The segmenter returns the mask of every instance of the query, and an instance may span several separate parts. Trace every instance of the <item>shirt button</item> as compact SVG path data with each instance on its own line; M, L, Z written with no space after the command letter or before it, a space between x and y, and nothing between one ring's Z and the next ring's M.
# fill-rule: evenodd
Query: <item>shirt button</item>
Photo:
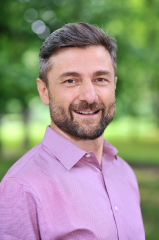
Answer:
M118 207L116 206L115 205L115 210L118 211Z
M86 157L90 157L91 155L92 154L87 154Z

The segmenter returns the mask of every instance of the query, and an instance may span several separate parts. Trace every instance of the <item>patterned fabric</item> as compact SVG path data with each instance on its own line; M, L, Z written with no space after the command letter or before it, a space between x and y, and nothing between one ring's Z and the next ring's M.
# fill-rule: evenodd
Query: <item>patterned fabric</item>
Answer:
M15 163L4 177L0 185L0 240L80 240L145 240L143 223L140 208L140 198L136 178L132 170L129 165L116 155L117 151L112 145L105 141L103 149L102 166L100 166L94 153L92 152L85 152L50 128L51 127L47 127L43 141L36 146Z

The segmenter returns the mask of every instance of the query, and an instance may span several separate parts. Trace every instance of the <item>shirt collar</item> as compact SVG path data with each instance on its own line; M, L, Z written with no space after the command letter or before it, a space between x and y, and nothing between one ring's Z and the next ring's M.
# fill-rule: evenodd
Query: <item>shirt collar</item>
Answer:
M77 146L61 135L48 126L46 129L46 131L44 137L42 141L42 144L49 149L64 166L67 170L69 170L83 157L88 153L86 152ZM104 153L109 154L113 156L117 159L116 155L118 151L117 150L117 149L110 144L110 143L105 140L104 139L103 152Z
M112 145L108 142L109 141L104 140L103 150L103 154L109 154L116 157L115 158L117 161L117 156L118 150Z
M44 137L42 141L42 144L46 146L57 158L64 166L67 170L70 170L86 153L85 151L81 149L77 146L61 135L48 126L46 129L46 131Z

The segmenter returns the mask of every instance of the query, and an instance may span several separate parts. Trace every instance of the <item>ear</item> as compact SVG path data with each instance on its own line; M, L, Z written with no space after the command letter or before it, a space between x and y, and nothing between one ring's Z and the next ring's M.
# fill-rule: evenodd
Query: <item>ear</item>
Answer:
M45 105L49 105L49 97L48 90L45 83L39 78L36 79L37 82L37 86L39 94L41 98L41 99Z
M116 89L117 77L115 77L115 89Z

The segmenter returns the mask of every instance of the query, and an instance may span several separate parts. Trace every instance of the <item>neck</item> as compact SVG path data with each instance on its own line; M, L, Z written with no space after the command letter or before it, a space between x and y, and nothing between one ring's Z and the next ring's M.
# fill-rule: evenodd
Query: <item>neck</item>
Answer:
M94 152L96 156L99 163L100 165L102 160L103 144L104 140L103 135L96 139L92 140L87 139L87 140L80 139L69 134L64 132L55 125L56 124L51 123L50 127L61 135L66 138L77 146L83 150L87 152Z

